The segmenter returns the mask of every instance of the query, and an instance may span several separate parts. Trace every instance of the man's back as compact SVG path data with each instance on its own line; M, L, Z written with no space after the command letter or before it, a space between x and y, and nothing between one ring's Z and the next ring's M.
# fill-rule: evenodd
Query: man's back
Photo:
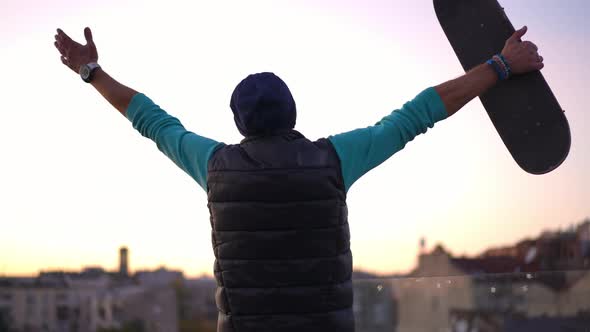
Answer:
M354 331L351 276L352 268L345 190L337 154L329 141L324 139L312 143L296 131L286 131L277 135L245 139L241 144L225 146L216 151L210 158L207 177L209 208L211 213L212 239L216 259L215 275L219 285L215 298L220 311L217 331Z

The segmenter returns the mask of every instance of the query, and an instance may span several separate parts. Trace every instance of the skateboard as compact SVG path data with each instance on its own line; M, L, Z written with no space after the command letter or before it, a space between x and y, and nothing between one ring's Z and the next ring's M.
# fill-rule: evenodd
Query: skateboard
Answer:
M521 75L514 75L510 79L501 82L480 97L480 99L499 135L515 161L525 171L532 174L545 174L555 169L564 162L569 152L571 144L570 128L564 112L540 71L536 71ZM491 58L502 51L506 40L516 31L497 0L434 0L434 6L438 19L462 66L467 71Z

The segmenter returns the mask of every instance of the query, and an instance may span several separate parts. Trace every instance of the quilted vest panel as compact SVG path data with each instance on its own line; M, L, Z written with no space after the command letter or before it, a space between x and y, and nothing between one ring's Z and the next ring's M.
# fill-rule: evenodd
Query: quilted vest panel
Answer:
M352 263L345 191L338 157L331 143L324 138L313 143L294 130L273 136L248 138L239 144L221 147L210 159L208 173L208 202L211 218L213 250L216 258L214 270L217 283L216 301L219 312L218 332L285 332L290 331L354 332L352 305L353 297L351 282Z

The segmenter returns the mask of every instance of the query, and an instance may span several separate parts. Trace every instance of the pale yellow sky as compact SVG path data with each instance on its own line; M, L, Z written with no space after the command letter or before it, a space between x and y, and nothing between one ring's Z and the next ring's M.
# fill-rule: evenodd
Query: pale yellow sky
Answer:
M0 63L2 100L0 146L3 155L0 173L0 274L34 274L40 269L58 268L77 269L88 264L115 268L117 248L126 244L131 249L131 269L164 265L185 270L188 275L211 273L213 258L205 193L132 128L129 123L61 63L52 43L55 28L60 27L81 41L83 27L92 26L102 65L113 77L146 94L197 133L231 144L239 140L228 105L233 87L250 72L273 71L283 78L291 88L298 105L297 129L313 139L372 124L426 88L459 75L462 70L435 17L431 2L385 1L168 1L85 2L62 0L47 8L46 2L10 2L0 16ZM590 49L584 40L590 31L582 13L588 9L588 3L574 0L569 7L547 9L551 1L502 1L515 26L526 24L546 61L544 72L571 123L573 142L569 158L558 170L544 176L532 176L519 169L501 142L479 101L474 101L454 117L441 123L352 186L348 198L355 267L381 272L407 271L414 265L420 236L425 236L430 246L441 241L456 254L475 254L490 246L508 244L546 229L564 227L590 216L590 188L589 117L584 99L588 82Z

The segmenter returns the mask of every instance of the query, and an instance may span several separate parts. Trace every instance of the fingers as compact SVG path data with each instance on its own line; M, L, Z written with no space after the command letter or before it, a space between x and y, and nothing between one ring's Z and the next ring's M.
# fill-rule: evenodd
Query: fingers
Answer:
M63 30L59 29L57 29L57 34L55 37L58 44L62 46L66 50L73 47L78 46L83 46L78 43L70 38Z
M71 39L66 35L65 34L61 29L57 29L57 34L53 37L55 37L55 43L54 43L60 52L61 53L63 54L65 50L69 47Z
M544 68L544 63L540 62L538 62L534 64L533 67L534 70L540 70Z
M73 42L73 40L62 30L58 28L57 31L57 38L58 42Z
M88 44L93 44L93 40L92 33L89 27L86 27L84 30L84 35L86 40Z
M514 32L511 37L507 39L506 44L501 53L511 62L511 66L514 74L523 74L534 71L541 70L544 66L544 58L538 54L539 47L536 44L530 41L523 41L522 37L527 33L528 29L526 26Z
M65 55L65 53L66 53L64 48L56 41L55 43L54 41L54 45L56 48L60 53L60 54Z
M533 52L537 52L538 51L538 47L533 42L529 41L525 41L521 43L523 46L529 49Z
M544 59L543 57L535 53L532 57L530 61L530 62L531 71L538 70L542 70L540 69L544 68L544 62L543 64Z
M55 40L54 45L62 57L62 63L67 58L70 46L67 42L64 42L63 37L58 36L60 35L55 35ZM64 64L68 65L65 63L64 63Z
M513 35L507 40L507 43L516 43L521 41L520 39L525 35L528 29L527 26L525 26L519 30L515 31Z

